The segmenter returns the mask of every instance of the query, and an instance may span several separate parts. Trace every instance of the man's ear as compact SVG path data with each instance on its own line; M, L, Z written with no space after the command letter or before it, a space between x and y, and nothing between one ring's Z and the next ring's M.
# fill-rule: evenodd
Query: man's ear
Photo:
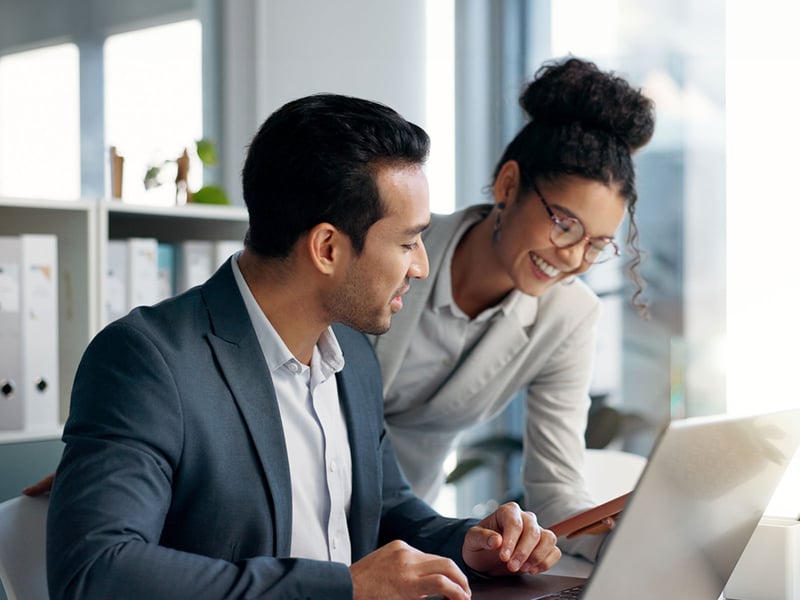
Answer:
M506 206L517 198L520 184L520 170L518 162L514 160L509 160L502 165L495 180L493 187L494 204L504 203Z
M323 274L330 275L334 273L337 263L341 261L342 251L342 243L347 241L347 237L334 226L326 222L318 224L310 230L307 236L306 244L310 260L314 267Z

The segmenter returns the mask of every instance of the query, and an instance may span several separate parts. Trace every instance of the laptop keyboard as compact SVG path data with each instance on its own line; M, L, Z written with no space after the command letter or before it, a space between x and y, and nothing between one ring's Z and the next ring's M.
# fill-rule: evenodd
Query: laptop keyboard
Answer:
M584 589L584 585L582 584L561 591L555 594L549 595L542 598L542 600L575 600L579 599L580 595Z

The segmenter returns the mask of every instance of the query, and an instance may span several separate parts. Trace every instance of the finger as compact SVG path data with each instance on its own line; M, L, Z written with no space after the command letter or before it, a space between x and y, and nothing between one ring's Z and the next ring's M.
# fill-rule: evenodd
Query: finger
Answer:
M449 600L470 600L471 596L471 592L468 587L465 589L450 579L442 575L431 575L418 580L414 593L415 597L426 598L446 598Z
M422 592L427 595L440 594L448 598L471 597L471 592L467 577L461 569L450 559L430 554L430 559L419 565L419 572L420 581L423 585Z
M499 557L503 562L507 562L511 559L525 528L525 522L530 523L531 517L536 524L536 519L534 513L525 513L525 517L523 517L523 512L516 503L509 503L500 507L497 511L497 516L498 524L502 533L503 544L500 550ZM536 534L538 538L538 523L536 529Z
M521 512L522 530L512 554L508 560L507 567L511 572L517 572L523 565L526 561L536 565L551 552L555 542L549 544L549 540L543 540L542 535L543 530L538 524L535 515L530 512Z
M464 544L465 550L472 552L483 550L497 550L501 545L503 540L503 536L493 530L478 526L475 526L469 529L465 537Z
M561 549L557 546L553 546L548 554L545 556L525 562L520 569L520 572L535 575L553 568L558 561L561 560Z

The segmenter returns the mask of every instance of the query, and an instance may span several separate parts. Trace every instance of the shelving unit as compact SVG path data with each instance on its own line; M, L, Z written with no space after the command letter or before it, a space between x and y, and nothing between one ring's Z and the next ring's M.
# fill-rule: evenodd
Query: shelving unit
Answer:
M185 240L206 239L211 240L244 239L248 221L246 209L239 207L196 205L172 206L154 206L136 205L108 199L63 201L0 198L0 235L16 235L24 233L38 233L55 234L58 238L59 284L59 352L60 410L62 423L67 414L73 378L84 349L103 324L104 289L102 284L106 267L107 240L131 237L153 237L161 241L173 243ZM60 427L53 431L0 431L0 443L60 437Z

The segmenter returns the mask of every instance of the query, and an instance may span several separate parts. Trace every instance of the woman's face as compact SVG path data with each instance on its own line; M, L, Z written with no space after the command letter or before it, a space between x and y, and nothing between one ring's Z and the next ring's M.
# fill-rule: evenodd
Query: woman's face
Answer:
M568 277L587 271L591 266L583 257L588 242L584 240L569 248L558 248L551 242L550 235L554 225L540 196L536 191L519 192L519 186L505 188L506 198L502 198L503 190L500 180L506 170L504 166L495 185L495 201L507 204L500 214L500 229L494 244L495 254L516 288L529 295L539 296L556 283ZM564 176L553 182L542 180L537 183L538 190L555 215L560 218L571 217L581 222L587 235L593 237L613 237L623 220L626 205L616 186L607 186L599 182L576 176ZM517 173L516 164L512 162L511 176ZM497 205L490 218L495 220L498 210Z

